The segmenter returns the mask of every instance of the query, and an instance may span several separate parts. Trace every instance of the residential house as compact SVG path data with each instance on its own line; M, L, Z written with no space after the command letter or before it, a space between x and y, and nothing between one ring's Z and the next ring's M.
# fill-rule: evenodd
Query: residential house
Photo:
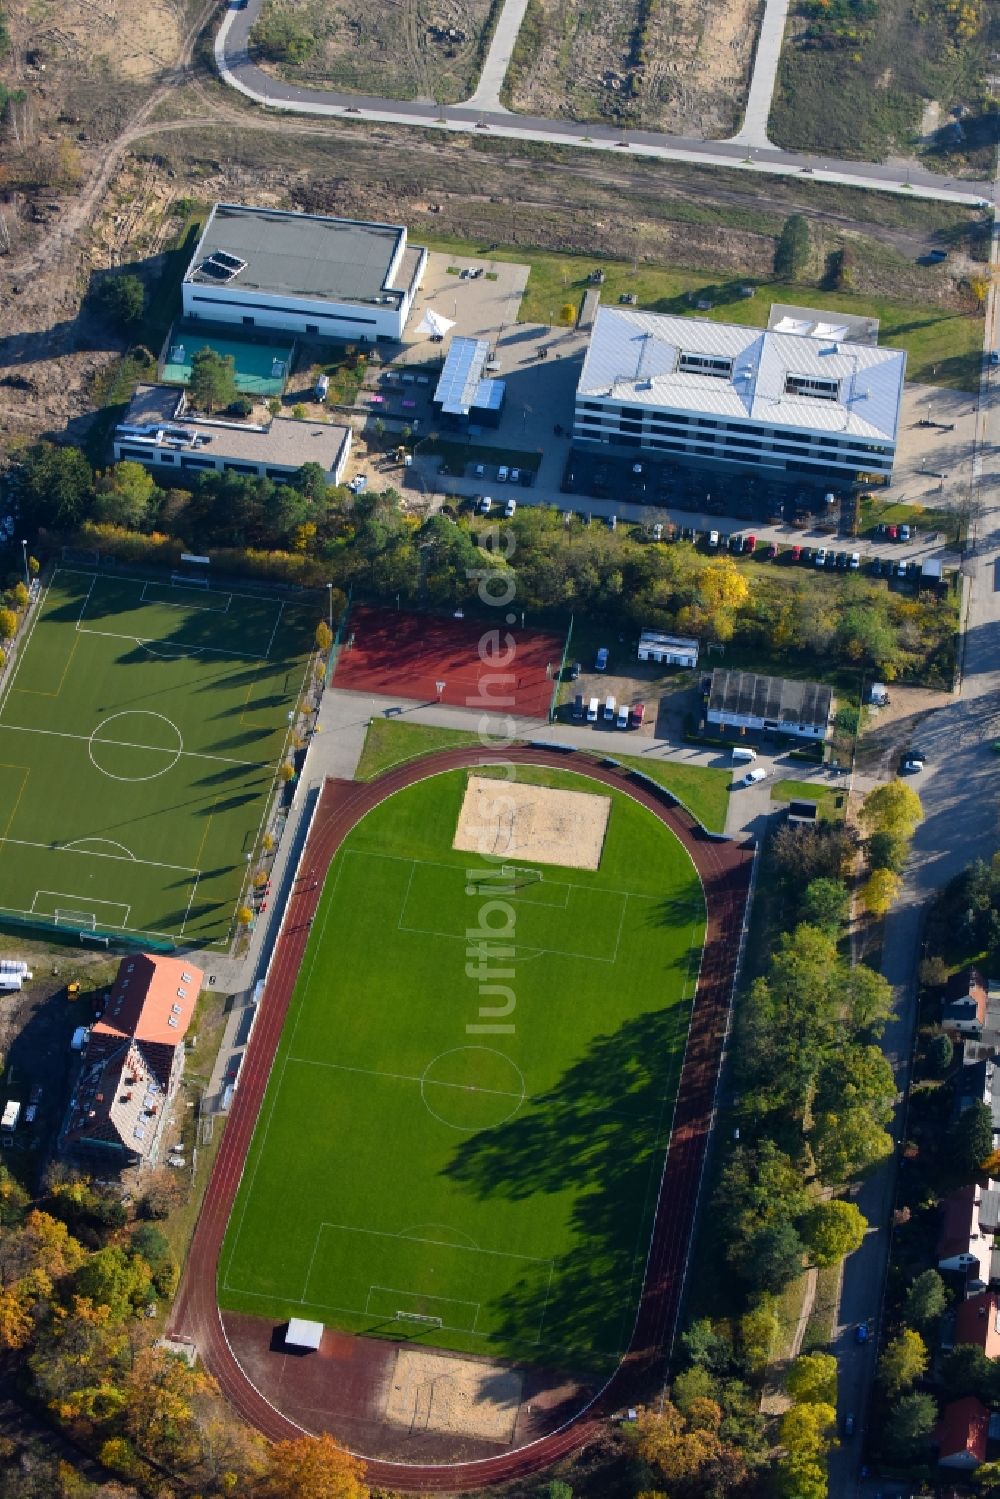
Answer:
M990 1423L990 1413L976 1397L967 1397L946 1404L935 1433L939 1465L953 1469L974 1470L986 1460Z
M138 954L123 958L103 1014L91 1028L61 1138L62 1150L107 1162L112 1168L158 1160L163 1122L183 1072L184 1040L203 981L203 972L187 960Z
M989 1359L1000 1357L1000 1314L997 1296L993 1291L983 1291L962 1302L956 1312L953 1345L971 1344L980 1348Z
M945 1029L962 1037L969 1036L979 1040L987 1019L988 991L981 974L973 967L952 977L947 987L942 1012L942 1024Z
M984 1285L1000 1280L1000 1252L996 1248L996 1236L1000 1227L1000 1192L992 1181L986 1191L977 1183L967 1185L943 1200L941 1204L942 1219L937 1252L937 1266L939 1270L965 1274L969 1283Z

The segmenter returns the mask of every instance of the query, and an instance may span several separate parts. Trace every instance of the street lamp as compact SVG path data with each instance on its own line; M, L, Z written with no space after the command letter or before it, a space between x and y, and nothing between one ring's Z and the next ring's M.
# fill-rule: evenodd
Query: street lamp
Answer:
M28 561L27 548L28 544L26 539L22 539L22 547L25 575L25 586L30 590L30 579Z
M330 581L326 583L328 595L328 610L329 628L332 636L333 631L333 620L332 595L333 583Z

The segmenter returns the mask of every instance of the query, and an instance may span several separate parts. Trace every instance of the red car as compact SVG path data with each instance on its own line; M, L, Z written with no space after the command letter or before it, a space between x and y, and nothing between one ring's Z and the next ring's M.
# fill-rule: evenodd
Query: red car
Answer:
M898 529L896 525L888 525L887 530L887 535L889 539L894 541L897 540L898 534Z
M640 728L644 718L644 703L640 702L632 705L630 716L630 728Z
M790 561L793 563L800 563L802 550L800 546L796 545L791 548L790 553Z
M752 534L746 538L745 550L749 553L753 553L756 546L756 536Z

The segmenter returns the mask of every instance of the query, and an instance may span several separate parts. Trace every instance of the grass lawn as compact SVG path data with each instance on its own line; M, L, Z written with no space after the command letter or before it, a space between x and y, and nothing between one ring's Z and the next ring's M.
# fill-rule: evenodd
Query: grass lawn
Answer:
M480 742L476 734L465 731L408 723L397 718L389 719L375 718L369 726L355 778L361 781L367 781L389 769L437 751L463 745L473 745Z
M702 767L685 764L639 757L614 755L621 763L640 771L673 793L707 830L715 832L724 831L730 795L731 774L729 770Z
M167 577L156 582L60 566L48 587L0 706L0 834L7 857L0 861L0 910L36 920L192 944L225 946L286 743L288 710L295 706L308 666L315 611L307 605L289 605L267 595L172 587Z
M814 782L804 782L791 779L784 779L774 782L771 788L771 799L776 802L785 803L795 800L811 801L816 803L818 808L818 817L820 821L838 822L843 821L846 796L845 791Z
M878 496L871 495L861 498L861 534L872 534L878 524L908 524L919 528L923 531L935 531L943 533L950 541L956 544L961 540L963 520L955 511L882 500Z
M706 271L640 265L635 270L631 261L615 261L515 247L498 247L485 259L530 264L531 272L518 315L520 321L552 323L567 300L579 303L588 287L587 274L597 263L606 275L601 291L602 304L616 304L622 292L636 294L641 309L674 314L683 314L765 328L772 302L815 305L880 318L879 344L907 350L908 381L977 390L982 362L983 317L921 303L822 290L817 287L741 278L720 282ZM422 236L433 248L453 250L469 256L481 254L482 247L470 242L438 241ZM740 297L739 287L750 284L757 288L754 298ZM714 304L709 312L698 312L693 303L702 298Z
M468 780L465 770L436 776L393 796L355 828L331 866L220 1258L218 1291L221 1306L274 1318L307 1315L347 1330L575 1369L606 1370L627 1346L642 1277L704 932L702 888L684 850L655 818L627 797L574 774L526 767L518 782L568 788L610 800L610 816L597 871L519 863L515 890L502 898L511 914L512 975L501 990L469 969L468 931L498 917L496 886L469 880L485 861L451 847Z

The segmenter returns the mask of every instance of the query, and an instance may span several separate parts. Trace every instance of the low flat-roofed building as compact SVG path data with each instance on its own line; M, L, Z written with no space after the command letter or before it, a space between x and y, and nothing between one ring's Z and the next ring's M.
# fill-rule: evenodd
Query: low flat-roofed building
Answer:
M817 338L831 338L856 344L877 345L880 319L862 314L812 308L791 304L771 304L768 321L768 330L776 332L785 332Z
M324 1323L295 1317L289 1319L284 1339L285 1346L305 1351L315 1351L319 1349L324 1331Z
M833 693L830 687L818 683L756 675L752 673L716 668L712 674L707 713L708 721L726 727L781 733L820 741L827 737L833 710Z
M200 472L234 473L287 481L306 463L317 462L331 484L340 483L351 447L351 428L316 421L274 417L266 427L222 419L194 418L185 412L185 397L176 387L139 385L123 420L115 429L113 439L114 461L136 460L154 472L161 483L194 478Z
M368 342L400 340L426 265L427 249L407 244L407 230L402 226L219 202L213 207L182 283L183 316L248 327L279 329L302 336Z
M433 397L434 410L446 421L454 425L464 425L471 422L487 426L499 425L506 394L505 381L488 377L486 369L490 356L490 344L485 340L462 337L453 337Z
M781 332L681 316L650 313L622 307L599 308L576 392L573 438L581 446L609 445L661 456L737 465L818 480L889 482L893 468L906 362L905 353L835 336L843 326L832 313L828 322Z
M676 637L654 630L643 630L640 636L637 653L639 661L694 668L698 665L699 643L695 639Z

